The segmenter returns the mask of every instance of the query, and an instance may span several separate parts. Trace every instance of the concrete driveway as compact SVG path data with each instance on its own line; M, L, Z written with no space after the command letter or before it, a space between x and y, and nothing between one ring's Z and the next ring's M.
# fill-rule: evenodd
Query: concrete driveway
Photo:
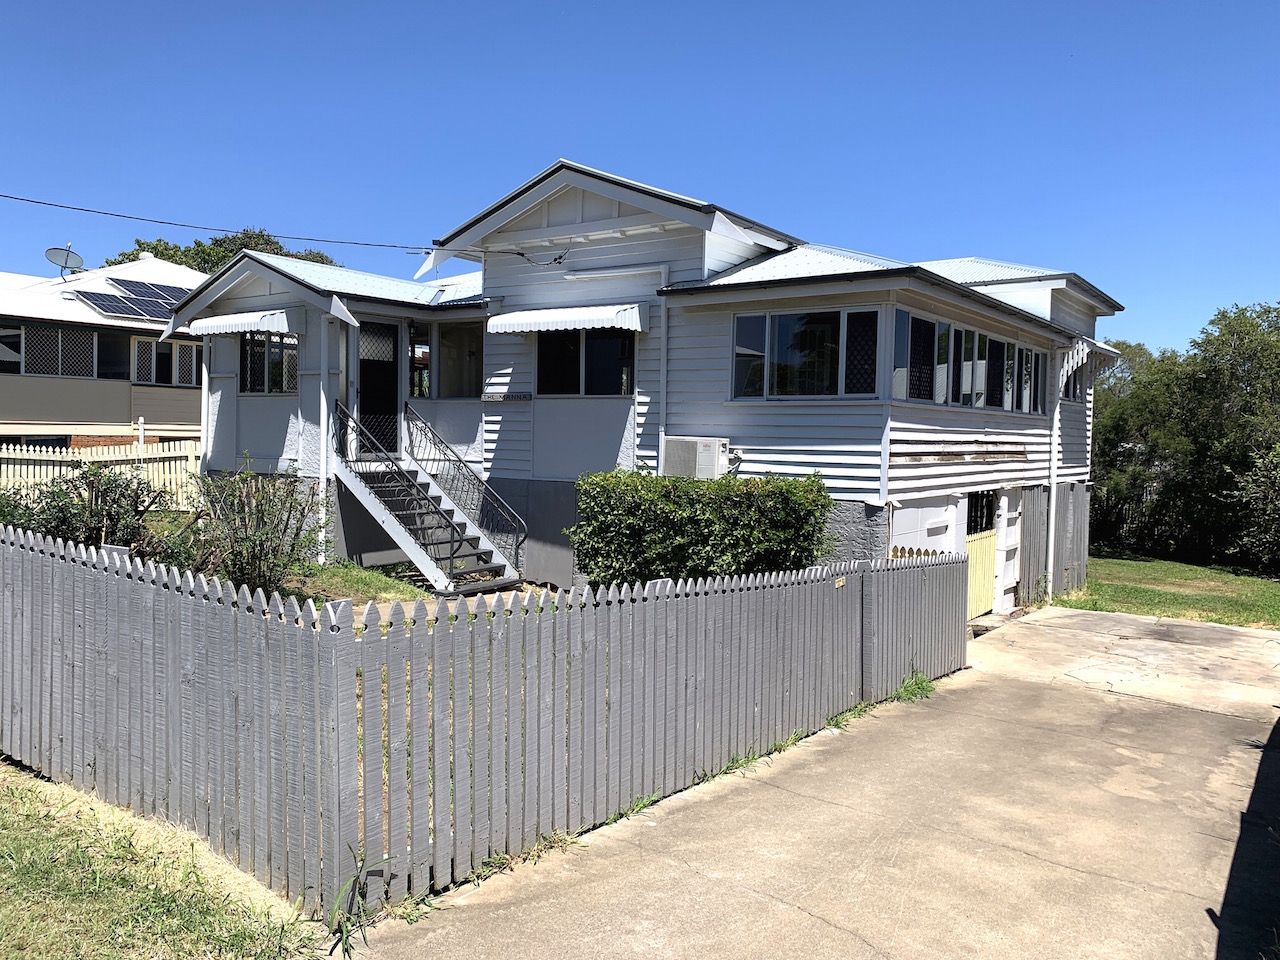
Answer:
M941 682L932 700L883 707L843 732L825 732L746 774L727 776L664 801L628 821L592 833L571 850L444 897L441 909L414 926L386 923L371 934L371 954L377 958L816 957L849 958L1255 958L1264 941L1264 922L1280 918L1280 848L1266 834L1280 816L1280 634L1150 618L1048 609L977 639L970 647L972 669Z

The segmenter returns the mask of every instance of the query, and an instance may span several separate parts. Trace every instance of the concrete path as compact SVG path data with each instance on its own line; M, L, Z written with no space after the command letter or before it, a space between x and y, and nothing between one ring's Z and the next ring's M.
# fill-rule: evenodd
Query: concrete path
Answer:
M1016 621L971 644L971 669L942 682L929 702L884 706L844 731L822 733L744 775L727 776L664 801L628 821L591 833L577 847L442 898L442 908L414 926L387 922L372 932L370 955L377 958L818 957L845 958L1256 958L1264 919L1280 918L1280 846L1270 845L1266 821L1280 823L1280 634L1150 618L1050 609Z

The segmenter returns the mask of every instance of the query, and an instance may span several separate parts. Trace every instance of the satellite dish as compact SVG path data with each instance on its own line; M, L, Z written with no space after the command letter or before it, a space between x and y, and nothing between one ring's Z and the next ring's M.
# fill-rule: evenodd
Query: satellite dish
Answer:
M83 268L84 262L82 256L72 250L70 242L64 247L50 247L45 252L46 258L52 263L60 268L60 276L65 276L66 271L76 272Z

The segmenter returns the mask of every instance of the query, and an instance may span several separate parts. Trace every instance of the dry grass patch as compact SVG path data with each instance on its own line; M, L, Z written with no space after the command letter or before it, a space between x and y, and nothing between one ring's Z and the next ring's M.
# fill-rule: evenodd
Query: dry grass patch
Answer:
M215 854L196 835L177 827L141 818L62 785L50 783L0 761L0 957L117 959L122 958L283 958L318 955L323 928L302 919L295 910Z

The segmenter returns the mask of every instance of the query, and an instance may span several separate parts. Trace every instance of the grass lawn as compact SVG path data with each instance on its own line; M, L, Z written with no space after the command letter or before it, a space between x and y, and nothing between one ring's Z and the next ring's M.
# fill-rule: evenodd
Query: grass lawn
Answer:
M1054 600L1059 605L1081 609L1141 614L1206 621L1242 626L1280 628L1280 581L1232 573L1220 568L1203 567L1163 560L1123 559L1090 557L1086 589Z
M311 597L318 605L326 601L348 599L353 602L353 609L359 610L366 601L385 602L398 601L407 602L429 598L429 593L376 568L364 568L349 562L335 562L315 567L305 576L287 581L285 592L296 596L301 600ZM395 567L387 569L395 573Z
M183 829L143 819L61 785L46 782L5 763L0 763L0 956L43 958L280 958L323 955L321 926L299 919L287 905L215 855L200 839Z

